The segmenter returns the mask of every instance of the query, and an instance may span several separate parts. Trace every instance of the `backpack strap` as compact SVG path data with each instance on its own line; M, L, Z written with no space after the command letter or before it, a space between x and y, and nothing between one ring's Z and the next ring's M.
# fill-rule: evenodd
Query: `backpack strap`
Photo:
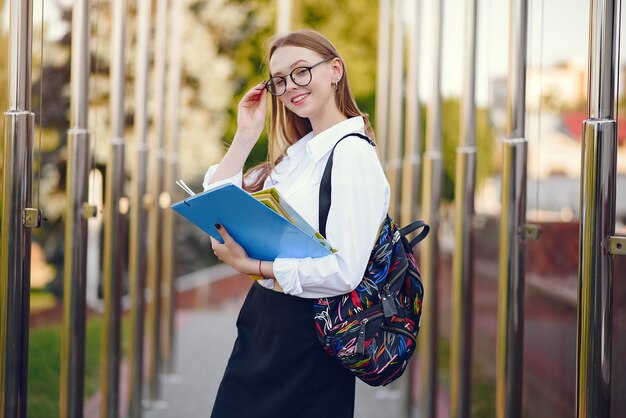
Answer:
M326 225L331 203L331 176L333 161L334 150L339 143L346 138L352 136L357 136L367 141L370 145L375 146L375 144L368 136L354 132L346 135L339 139L333 147L331 151L320 183L319 196L319 231L322 236L326 237Z
M400 229L400 233L403 237L421 228L421 232L409 242L411 249L412 249L428 235L430 228L425 222L420 220L412 223Z

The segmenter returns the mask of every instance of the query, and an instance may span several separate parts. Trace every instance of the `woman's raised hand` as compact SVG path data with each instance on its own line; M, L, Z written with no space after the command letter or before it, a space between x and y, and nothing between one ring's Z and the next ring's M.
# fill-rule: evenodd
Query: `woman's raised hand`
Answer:
M238 114L237 118L238 126L238 133L245 141L257 141L265 125L265 120L267 112L267 104L265 94L265 82L262 82L250 89L242 98L238 106Z

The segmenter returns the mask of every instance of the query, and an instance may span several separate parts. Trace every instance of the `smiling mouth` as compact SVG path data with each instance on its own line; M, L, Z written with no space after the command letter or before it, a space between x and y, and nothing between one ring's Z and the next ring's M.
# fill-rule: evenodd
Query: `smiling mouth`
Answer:
M308 97L309 93L305 93L296 96L291 99L291 102L296 105L300 104Z

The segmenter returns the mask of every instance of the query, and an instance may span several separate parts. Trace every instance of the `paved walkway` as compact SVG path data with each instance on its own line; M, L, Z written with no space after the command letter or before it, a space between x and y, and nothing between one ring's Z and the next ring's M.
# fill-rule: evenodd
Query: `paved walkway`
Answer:
M243 299L243 294L233 298L230 290L231 297L228 302L216 307L185 309L179 311L179 327L176 344L175 366L177 373L176 378L162 383L162 396L167 406L163 409L145 410L144 418L186 418L209 417L217 390L236 336L235 322ZM406 396L408 376L404 376L397 382L384 388L372 388L358 381L357 390L355 418L381 417L388 418L406 418ZM211 293L224 292L224 287L219 290L201 290L200 293L212 300ZM417 411L413 411L413 417L418 417Z

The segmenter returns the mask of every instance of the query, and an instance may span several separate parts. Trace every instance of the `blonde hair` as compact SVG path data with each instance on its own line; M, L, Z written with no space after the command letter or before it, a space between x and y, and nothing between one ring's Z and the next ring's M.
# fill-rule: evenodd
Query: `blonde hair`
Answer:
M270 122L268 138L268 160L249 170L245 177L253 174L250 178L254 179L250 184L246 184L245 188L250 191L260 190L271 171L281 160L289 147L311 131L312 127L308 119L300 117L285 107L278 97L272 95L270 110ZM311 30L300 30L289 33L274 40L269 50L269 59L277 49L283 46L293 46L305 48L318 53L322 59L338 58L343 66L344 74L338 82L335 95L335 99L338 109L348 118L358 116L363 117L365 124L365 133L374 140L374 132L367 114L359 110L349 85L345 64L334 45L325 37L319 33Z

